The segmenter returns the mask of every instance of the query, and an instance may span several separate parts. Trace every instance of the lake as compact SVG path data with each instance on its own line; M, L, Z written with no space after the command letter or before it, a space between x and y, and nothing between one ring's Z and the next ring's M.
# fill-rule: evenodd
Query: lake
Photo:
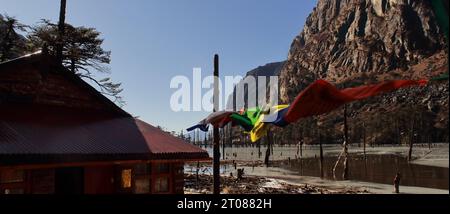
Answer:
M366 148L366 156L363 155L363 148L357 145L349 146L350 157L349 162L349 179L354 180L386 184L392 184L397 171L401 173L401 185L433 188L442 189L449 189L449 169L442 167L419 165L409 163L406 157L408 150L406 146L389 145ZM314 145L312 146L304 146L301 150L296 146L274 146L273 154L270 159L274 161L275 167L286 169L297 175L320 177L319 158L319 147ZM225 160L231 160L251 162L254 161L263 161L266 149L265 147L258 148L254 146L252 147L239 147L225 148ZM338 155L342 149L340 145L324 145L324 178L340 180L342 177L342 162L338 167L336 173L336 178L333 177L332 169L337 159ZM425 156L431 152L427 145L415 145L412 156L419 157ZM448 144L433 145L433 151L437 151L448 158ZM223 164L221 167L221 173L227 174L235 170L230 164ZM212 173L210 167L202 167L201 171L204 173ZM205 149L212 155L212 148L208 147ZM192 168L187 170L196 171ZM220 160L224 160L223 155Z

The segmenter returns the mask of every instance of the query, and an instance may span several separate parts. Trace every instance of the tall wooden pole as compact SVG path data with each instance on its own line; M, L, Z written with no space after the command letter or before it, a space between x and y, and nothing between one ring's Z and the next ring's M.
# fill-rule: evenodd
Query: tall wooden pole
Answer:
M216 194L220 194L220 152L219 141L220 143L219 134L219 129L218 127L214 127L213 132L213 140L214 138L213 145L213 193ZM216 54L214 57L214 94L213 99L214 109L213 111L215 112L219 110L219 81L218 83L219 77L219 56Z
M65 27L66 7L66 0L61 0L60 7L60 11L58 27L58 33L59 35L56 53L56 56L59 64L62 64L63 60L63 53L64 41Z

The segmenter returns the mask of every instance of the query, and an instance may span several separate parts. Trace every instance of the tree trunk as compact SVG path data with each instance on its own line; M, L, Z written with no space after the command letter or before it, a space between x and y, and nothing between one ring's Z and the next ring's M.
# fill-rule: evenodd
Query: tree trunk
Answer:
M322 142L320 130L319 128L319 132L318 134L320 150L320 177L323 178L324 176L323 161L324 161L323 158L323 151Z
M412 153L413 149L414 137L414 120L412 120L411 125L410 137L409 142L409 148L408 157L408 161L412 161Z
M427 141L429 149L430 151L432 147L431 146L431 141L430 137L431 139L429 132L427 135Z
M300 157L303 157L303 147L304 141L301 141L300 144Z
M343 155L345 157L344 162L344 167L343 176L342 176L344 180L347 180L348 178L348 169L349 165L348 160L349 157L348 152L348 146L347 148L348 140L348 133L347 114L347 105L345 105L344 108L344 137L343 150L340 154L333 168L333 176L336 180L336 170Z
M349 162L348 158L349 159L348 149L349 148L345 147L344 148L345 153L344 151L345 156L344 163L343 179L344 180L348 180L348 174L349 166Z
M258 157L260 160L261 157L261 153L262 155L261 150L261 140L258 140L257 144L258 150Z
M269 163L271 152L271 147L272 141L271 137L272 138L270 130L268 130L267 133L267 147L265 156L264 165L265 163L266 167L269 167Z
M228 129L224 128L222 134L222 158L224 160L226 159L225 154L225 147L227 139L226 135L227 136L226 130Z
M71 66L70 70L74 73L76 72L76 67L75 60L73 59L71 59Z
M363 124L363 147L364 159L366 159L366 127L364 122Z
M396 130L397 144L400 145L401 145L401 136L400 127L398 119L396 119L395 122L396 126Z
M333 178L336 179L336 170L339 164L343 154L344 154L344 150L343 150L338 157L338 159L335 164L333 168Z
M198 160L197 164L196 175L196 183L198 189L199 183L199 178L200 164Z
M344 156L345 154L344 167L343 178L344 180L348 180L348 169L349 165L348 161L349 157L348 150L348 131L347 114L347 105L345 105L344 110Z
M201 131L197 130L197 139L196 144L201 146L202 144L201 140L200 139L200 132Z
M66 0L61 0L60 7L60 13L58 27L59 39L56 52L57 50L56 56L59 64L62 64L63 60L63 55L64 41L65 27L66 7Z

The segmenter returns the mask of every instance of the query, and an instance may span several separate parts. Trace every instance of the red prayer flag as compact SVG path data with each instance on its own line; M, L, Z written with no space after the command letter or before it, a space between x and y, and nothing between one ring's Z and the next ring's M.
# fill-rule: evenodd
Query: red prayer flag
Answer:
M413 86L423 86L427 84L429 80L398 80L369 85L362 86L340 90L331 84L324 80L317 80L300 93L293 102L284 116L284 120L289 123L294 122L301 118L327 113L347 103L358 100L364 99L384 93L406 87Z

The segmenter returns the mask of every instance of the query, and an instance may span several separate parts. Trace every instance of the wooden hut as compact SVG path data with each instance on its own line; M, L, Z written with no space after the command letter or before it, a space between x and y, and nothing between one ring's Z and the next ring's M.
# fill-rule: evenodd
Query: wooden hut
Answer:
M120 108L75 74L56 64L53 58L43 53L37 53L6 62L0 64L0 194L103 194L126 193L148 194L183 193L184 179L183 169L185 162L209 159L207 152L135 118Z

